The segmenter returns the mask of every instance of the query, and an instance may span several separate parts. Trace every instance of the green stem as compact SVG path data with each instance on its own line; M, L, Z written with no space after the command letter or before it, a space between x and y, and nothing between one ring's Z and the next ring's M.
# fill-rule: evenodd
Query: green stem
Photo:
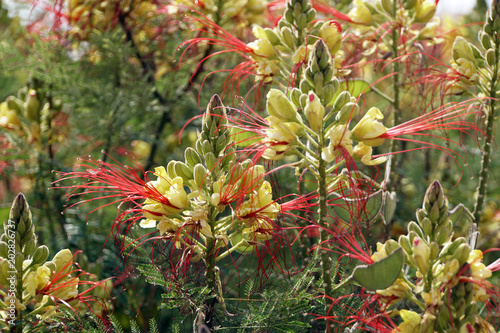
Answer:
M479 176L478 193L474 208L474 216L476 223L479 223L486 197L487 193L487 186L489 167L491 156L492 148L491 148L494 135L495 108L497 95L496 87L498 79L498 66L500 42L499 38L495 38L495 60L493 68L493 75L491 80L490 95L486 124L485 141L483 147L483 152L480 175Z
M317 179L319 192L319 210L318 225L322 226L323 228L320 233L320 245L317 247L320 254L325 298L325 316L331 315L329 314L333 305L333 299L332 297L334 290L332 286L331 269L331 259L327 247L328 234L326 230L328 223L326 220L327 212L327 173L326 175L327 162L321 157L321 150L325 143L323 129L321 129L319 135L319 152L318 161L319 166L318 170L319 176ZM330 332L333 327L333 322L332 321L331 326L326 328L326 332Z
M214 319L215 305L217 300L215 295L218 294L217 290L217 286L215 266L215 244L216 240L213 238L209 238L207 241L207 250L206 254L207 256L205 260L206 264L206 284L210 292L209 297L205 301L206 310L205 317L205 325L212 331L214 324Z
M21 305L23 302L23 278L24 272L22 266L20 270L20 271L17 272L16 293L16 298L19 302ZM23 311L18 310L16 319L15 332L22 332L23 330ZM13 332L14 327L12 327L10 332Z

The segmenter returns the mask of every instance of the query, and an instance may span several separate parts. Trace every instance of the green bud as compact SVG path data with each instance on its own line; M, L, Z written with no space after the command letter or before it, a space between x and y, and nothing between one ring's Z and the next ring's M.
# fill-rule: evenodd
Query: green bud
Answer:
M325 113L325 109L322 104L318 96L311 91L310 90L309 94L304 111L310 127L314 132L319 133L319 132L323 126L323 120Z
M208 174L208 170L201 164L197 164L194 168L193 172L194 180L195 184L200 188L202 187L203 183L205 180L205 178Z
M308 98L307 95L308 94L302 94L300 97L300 106L303 110L304 109L307 103Z
M175 169L175 165L176 161L171 160L167 165L167 174L172 178L178 176Z
M33 239L28 240L24 246L24 252L23 250L24 255L28 256L32 254L35 248L36 244L36 243L35 239L31 238Z
M452 255L451 259L457 259L459 263L459 267L466 263L469 257L470 251L471 251L469 245L465 243L461 243L456 250Z
M49 254L49 251L47 247L48 246L42 245L35 250L32 256L32 263L35 265L39 264L43 264L47 259Z
M430 259L431 261L435 260L438 256L439 254L440 246L439 244L435 242L431 242L430 247Z
M381 3L383 8L385 12L391 14L392 16L394 5L394 0L382 0Z
M390 254L399 248L401 247L399 243L392 239L388 239L385 244L385 249L388 256Z
M213 148L209 140L204 140L202 144L202 149L203 155L205 155L210 152L211 153L213 153Z
M174 169L177 176L181 177L185 181L191 180L193 176L193 172L191 168L190 168L184 163L177 161L175 161L174 165Z
M284 16L287 22L291 24L295 23L294 22L294 17L293 10L290 10L288 7L285 11Z
M436 241L440 244L443 244L450 240L453 234L452 230L453 228L453 223L450 221L447 222L449 223L445 223L445 228L438 233Z
M314 76L314 86L317 93L321 94L324 86L324 77L322 73L321 72L317 72Z
M6 286L10 284L7 279L9 276L9 271L11 271L11 268L8 260L3 258L0 258L0 285Z
M408 10L414 9L416 4L416 1L418 0L406 0L404 4L404 7Z
M307 80L301 80L300 84L299 85L300 90L303 94L307 94L311 89L312 91L312 87Z
M349 102L342 107L340 111L336 116L336 120L343 124L345 124L351 119L355 116L358 111L359 107L356 103L353 102Z
M480 31L479 34L479 40L480 40L482 45L485 50L492 48L492 44L491 37L487 34L482 31Z
M302 13L300 13L297 17L297 26L299 30L305 29L308 23L308 18L306 14Z
M466 243L466 239L464 237L460 237L451 242L447 242L443 247L440 254L441 257L454 254L460 245Z
M409 232L414 231L420 238L424 238L424 234L421 228L420 227L416 222L412 221L407 226Z
M279 37L274 30L269 28L265 28L264 31L265 34L267 38L272 45L278 45L282 44L280 39Z
M205 155L205 163L208 169L208 170L212 170L215 166L217 162L217 158L215 156L212 152L207 152Z
M293 13L295 18L297 18L301 13L302 15L302 6L300 2L295 2L293 5Z
M413 250L409 239L408 236L404 235L401 235L398 240L398 242L405 251L408 256L414 255L413 254Z
M288 27L283 27L281 30L281 34L283 39L283 43L288 47L293 50L294 49L296 44L296 40L293 34L291 29Z
M25 117L32 121L38 122L40 117L39 115L40 101L38 100L37 93L35 90L31 89L32 90L29 90L27 98L24 104L25 113Z
M6 242L2 241L0 241L0 258L7 258L8 256L8 246Z
M334 86L332 83L327 83L323 88L322 97L323 95L323 101L324 101L326 105L331 104L333 98L335 93Z
M194 167L196 164L201 163L201 158L200 156L194 148L188 147L185 151L185 160L187 164L191 167Z
M290 101L282 91L275 89L271 89L267 95L266 107L269 114L278 118L284 121L292 121L296 120L297 114L297 109L295 105L290 102Z
M487 50L485 56L487 63L490 67L492 67L494 66L496 61L495 56L495 51L491 48Z
M316 14L316 10L315 9L311 9L307 11L306 15L307 19L307 23L308 23L312 22L315 18ZM308 6L310 6L309 3Z
M427 235L432 235L433 228L432 223L429 218L425 217L420 221L420 225L422 228L423 232Z
M25 258L22 252L16 252L14 261L15 267L18 272L21 271L22 271L22 266Z
M300 97L302 94L302 92L297 88L293 88L291 91L290 96L292 101L297 108L300 107ZM308 91L311 89L307 90ZM304 82L306 82L305 80Z
M333 105L333 109L336 110L340 110L350 101L351 97L349 92L347 91L342 91L337 97L334 102Z

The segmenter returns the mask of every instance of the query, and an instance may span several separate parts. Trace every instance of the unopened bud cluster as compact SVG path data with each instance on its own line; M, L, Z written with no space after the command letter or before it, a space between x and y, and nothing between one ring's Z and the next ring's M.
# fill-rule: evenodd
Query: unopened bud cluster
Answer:
M37 143L37 147L41 148L41 145L46 143L51 144L62 141L61 128L63 124L57 122L57 116L61 113L62 103L60 99L51 96L50 93L44 90L40 81L33 79L27 86L19 90L17 96L9 96L4 102L0 103L0 126L5 128L20 135L25 135L27 140L31 143Z
M489 289L492 285L486 280L491 276L491 272L482 262L482 253L478 250L472 250L463 237L453 238L453 222L448 207L448 202L440 184L436 181L431 184L424 198L423 208L417 211L417 223L411 221L408 225L408 235L401 235L398 242L391 240L377 246L377 251L372 258L377 261L386 256L397 248L402 247L405 255L405 264L409 266L417 273L413 276L403 269L395 283L386 289L377 291L383 301L391 306L405 299L416 303L424 311L421 313L402 309L399 313L403 322L397 327L401 332L421 331L469 331L469 327L478 332L493 332L493 328L479 315L479 306L489 300ZM414 286L408 281L417 281Z
M0 285L4 286L3 295L3 302L0 302L0 311L5 311L4 318L8 318L9 323L13 323L24 315L27 322L39 320L34 316L26 318L25 312L35 309L44 321L49 321L60 314L55 307L59 304L74 307L79 303L79 284L86 284L77 277L73 277L75 269L73 265L73 255L69 250L65 249L58 252L51 261L47 261L49 254L48 248L44 245L38 245L30 209L24 195L20 194L14 200L8 221L4 222L4 232L1 237L0 244ZM96 311L101 311L101 307L96 307ZM77 275L82 276L82 271Z

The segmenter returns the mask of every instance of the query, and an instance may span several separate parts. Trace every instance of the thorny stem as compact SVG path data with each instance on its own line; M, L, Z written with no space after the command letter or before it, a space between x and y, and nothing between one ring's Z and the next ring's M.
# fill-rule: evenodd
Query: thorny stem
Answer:
M486 122L485 141L483 147L483 152L480 175L479 176L478 193L474 208L474 216L476 224L479 223L487 192L487 186L489 166L491 158L491 147L494 135L495 108L497 95L496 89L498 78L498 66L499 56L500 40L495 37L495 57L493 69L493 75L491 81L490 92L490 96L488 108L488 112Z

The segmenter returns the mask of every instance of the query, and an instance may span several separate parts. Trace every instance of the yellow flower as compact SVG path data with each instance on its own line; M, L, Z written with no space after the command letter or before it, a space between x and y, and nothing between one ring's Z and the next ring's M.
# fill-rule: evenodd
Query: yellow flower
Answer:
M372 147L377 146L383 143L385 139L379 137L386 133L387 129L379 120L385 118L378 108L372 106L365 115L356 125L353 129L352 132L354 139L367 145Z
M259 38L256 41L248 43L247 45L253 50L255 55L259 57L270 58L274 57L276 53L276 52L274 48L270 42L266 39Z
M334 21L325 22L320 29L319 33L319 37L323 39L327 45L330 52L333 56L340 48L342 43L342 30L338 22Z
M278 203L272 201L272 188L268 181L264 181L259 189L249 195L249 199L239 206L235 211L235 215L240 219L243 224L242 236L249 241L258 242L272 238L272 233L273 227L272 222L278 215L280 211L280 207Z
M473 279L475 283L473 283L474 289L474 300L483 302L487 301L490 297L485 288L483 288L484 284L481 280L486 280L492 276L492 272L482 263L483 255L480 250L474 250L470 252L468 260L472 274Z
M297 139L297 135L301 128L300 124L293 122L281 122L278 117L270 116L265 119L269 122L269 127L265 129L266 137L264 140L268 147L265 151L263 155L264 158L269 159L276 160L284 157L287 150L289 150L291 144Z
M275 89L270 89L267 95L266 107L269 115L274 116L284 121L292 121L296 119L297 115L297 109L295 105L290 101L282 91Z
M308 121L310 127L313 131L318 133L323 126L323 120L325 113L325 109L321 102L319 97L312 91L309 92L305 108L304 107L304 112Z
M183 185L183 179L180 177L176 177L172 179L168 176L164 167L157 167L154 174L158 177L156 181L151 181L146 184L146 188L152 192L150 197L146 199L142 208L145 219L140 222L140 226L144 228L156 227L156 221L159 221L166 217L177 214L183 209L189 206L189 201Z
M411 294L411 288L402 278L398 278L391 286L383 290L377 290L376 293L382 296L381 301L387 304L387 303L391 304L403 299L409 294Z
M379 157L374 159L372 159L373 148L361 142L354 148L353 152L352 152L355 159L356 160L360 161L365 165L371 166L373 165L377 165L383 163L387 161L388 157L384 156Z
M354 8L348 13L348 15L355 23L366 24L370 24L373 20L372 14L362 0L355 0L354 4Z
M416 17L415 17L418 22L423 22L423 23L428 21L434 16L436 9L436 1L434 0L417 0L416 5Z
M399 314L403 320L403 324L402 322L398 327L399 332L404 333L411 333L418 332L419 330L420 322L421 318L419 314L415 312L407 310L400 310Z
M329 133L330 137L330 141L328 146L323 149L322 157L329 163L342 154L342 149L345 149L352 156L352 146L351 131L347 127L347 125L338 125L331 128Z
M35 297L38 291L44 288L49 281L50 280L51 272L49 268L45 266L39 266L36 271L32 271L26 278L23 285L24 289L28 292L31 297Z

